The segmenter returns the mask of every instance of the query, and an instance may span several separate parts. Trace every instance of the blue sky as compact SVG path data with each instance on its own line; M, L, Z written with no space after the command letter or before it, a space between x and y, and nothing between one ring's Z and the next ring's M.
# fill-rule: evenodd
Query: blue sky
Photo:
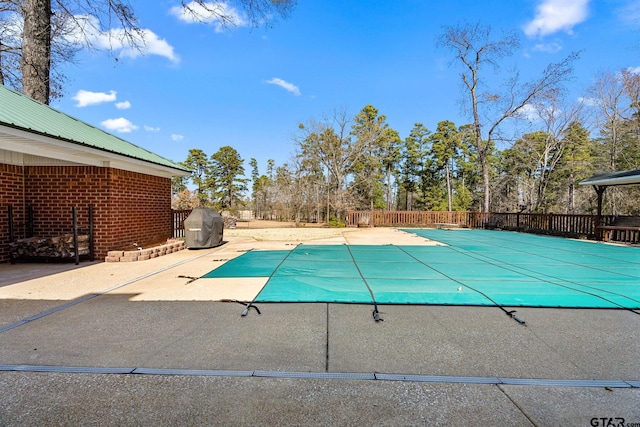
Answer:
M535 77L550 63L560 61L572 51L582 50L571 86L571 97L579 98L599 73L627 68L640 69L640 0L523 0L371 1L301 0L287 19L277 21L272 28L248 28L239 15L237 27L222 31L217 25L188 22L175 11L179 1L164 0L156 2L131 1L147 36L147 51L143 54L117 48L112 52L99 48L79 53L76 64L63 69L68 78L63 98L50 104L55 108L174 161L184 161L190 148L198 148L210 155L226 144L235 148L246 161L256 158L263 173L268 159L275 159L277 166L287 161L294 152L293 138L298 124L329 115L336 109L343 109L355 116L367 103L376 107L403 139L417 121L434 131L439 120L451 120L459 126L470 121L460 109L461 89L458 71L446 50L436 47L435 41L444 26L476 21L491 26L494 34L514 29L521 37L520 50L509 59L525 77Z

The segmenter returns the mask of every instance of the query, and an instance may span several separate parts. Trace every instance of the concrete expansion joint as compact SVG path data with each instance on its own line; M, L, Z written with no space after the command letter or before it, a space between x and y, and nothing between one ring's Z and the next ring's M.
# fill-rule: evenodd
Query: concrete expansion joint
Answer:
M277 371L257 370L176 369L164 368L100 367L59 366L41 365L0 365L0 371L52 373L109 374L132 375L198 376L246 377L300 379L358 380L363 381L388 381L450 383L485 385L504 385L568 387L613 388L640 388L640 381L632 380L562 379L487 377L432 375L353 372Z

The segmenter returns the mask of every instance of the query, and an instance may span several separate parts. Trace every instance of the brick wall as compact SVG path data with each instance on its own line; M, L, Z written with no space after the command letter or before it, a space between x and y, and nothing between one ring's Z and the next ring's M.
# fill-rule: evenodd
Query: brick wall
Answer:
M171 179L115 169L87 166L28 166L18 168L0 164L0 172L2 179L2 205L6 207L5 196L16 193L14 189L24 179L24 201L20 190L19 197L11 200L14 205L14 217L24 223L25 206L32 204L34 213L34 235L46 237L73 232L72 207L77 206L79 233L87 233L89 229L89 205L94 207L94 246L96 259L104 258L109 250L130 250L134 242L143 247L162 242L171 237ZM0 246L0 260L7 261L8 226L0 231L5 243ZM16 218L16 207L21 208Z
M110 190L109 199L111 211L106 229L118 231L109 233L109 250L131 250L133 242L143 247L160 242L164 242L171 237L171 181L167 178L156 177L137 173L114 169L110 169Z
M25 166L25 205L33 205L34 217L34 235L48 237L73 232L72 209L75 205L78 209L78 221L80 232L85 233L89 231L88 205L94 205L94 211L103 213L108 207L108 168L103 168L88 166Z
M9 232L8 207L12 205L13 211L13 218L14 234L15 238L25 237L27 229L25 207L23 196L24 188L23 167L19 166L9 165L0 163L0 262L7 262L9 258L8 244L10 239Z

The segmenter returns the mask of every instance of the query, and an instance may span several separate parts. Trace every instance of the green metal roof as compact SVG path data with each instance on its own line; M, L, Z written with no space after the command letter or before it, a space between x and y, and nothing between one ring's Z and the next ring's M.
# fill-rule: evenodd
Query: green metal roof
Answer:
M36 101L24 95L0 85L0 124L32 133L50 137L67 142L108 152L182 171L188 170L174 162L124 140Z

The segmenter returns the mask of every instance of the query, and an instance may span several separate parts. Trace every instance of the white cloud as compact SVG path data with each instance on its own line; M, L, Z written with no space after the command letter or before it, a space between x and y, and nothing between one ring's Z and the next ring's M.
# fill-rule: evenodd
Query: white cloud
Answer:
M574 26L586 20L588 13L588 7L590 0L541 0L537 7L535 18L524 27L524 32L528 37L545 36L561 31L565 31L571 33Z
M635 74L640 74L640 66L636 66L638 67L629 67L628 70L630 73Z
M172 140L175 141L182 141L184 138L184 136L179 134L172 134L171 137Z
M593 107L597 106L601 103L600 102L597 98L591 97L579 97L578 100L581 103L587 106Z
M119 102L115 104L116 108L118 109L122 109L122 110L131 108L131 103L128 101L122 101L124 102Z
M77 102L76 107L84 107L92 105L95 105L107 102L112 102L116 100L117 92L112 90L108 93L102 92L93 92L84 90L80 90L71 98Z
M208 2L200 3L192 1L184 6L175 6L170 9L170 13L175 16L180 20L187 23L214 23L216 32L223 32L229 25L239 27L249 25L238 11L224 2Z
M141 35L137 39L137 43L142 48L138 48L122 43L120 46L120 52L122 56L133 58L146 54L162 56L167 58L172 62L176 63L180 61L179 57L174 52L173 47L150 30L146 29L141 31ZM117 33L123 33L123 30L111 30L111 33L114 33L114 37L119 37L122 41L122 36Z
M532 49L534 51L542 52L547 53L556 53L562 50L562 47L560 43L556 42L551 42L553 43L540 43L535 45Z
M534 105L530 104L525 104L519 111L518 109L517 116L520 118L525 119L531 122L540 120L540 114L538 110Z
M144 125L144 130L150 132L157 132L161 130L160 127L154 127L146 125Z
M556 109L551 106L540 103L536 104L529 104L524 105L517 113L517 117L524 119L530 122L536 122L541 120L544 118L546 119L550 117L558 117L561 113L561 109Z
M640 20L640 2L636 0L627 0L624 5L616 10L617 17L623 24L636 26Z
M137 32L127 34L124 29L120 28L111 29L106 31L101 31L99 21L95 17L87 15L74 16L74 22L78 24L74 31L70 31L66 38L68 42L80 45L87 43L99 49L118 51L121 56L135 58L145 55L156 55L164 57L175 63L179 62L180 58L175 54L172 46L165 40L160 38L152 31L148 29L141 29Z
M121 133L129 133L139 128L127 119L122 117L115 119L107 119L100 124L109 130Z
M270 84L272 84L280 87L292 93L297 96L301 95L301 93L298 87L291 83L279 78L272 78L272 79L265 82L265 83Z

